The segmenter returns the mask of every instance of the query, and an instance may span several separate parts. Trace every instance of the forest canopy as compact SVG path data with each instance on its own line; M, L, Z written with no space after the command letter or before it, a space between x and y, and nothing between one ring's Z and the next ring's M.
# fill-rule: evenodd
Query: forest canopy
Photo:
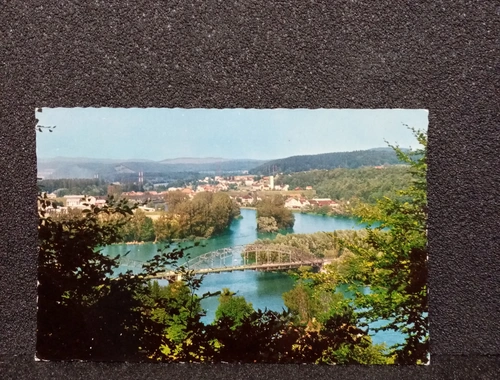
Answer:
M374 203L379 199L385 196L394 196L397 190L404 188L411 182L412 176L407 165L400 165L396 166L390 166L381 168L367 167L352 169L347 169L341 168L329 170L315 170L282 175L277 177L276 183L282 185L288 185L292 189L298 187L303 189L307 186L312 186L316 191L316 196L339 200L350 200L356 198L365 203Z
M256 207L257 229L263 232L275 232L279 230L288 229L293 227L295 220L293 213L289 209L285 208L285 201L282 195L274 195L265 197L257 203Z
M339 152L310 155L294 156L267 162L249 171L251 174L270 175L274 172L289 173L313 170L331 169L338 168L358 168L364 166L392 165L400 163L398 157L392 149L388 148L375 149L346 152Z

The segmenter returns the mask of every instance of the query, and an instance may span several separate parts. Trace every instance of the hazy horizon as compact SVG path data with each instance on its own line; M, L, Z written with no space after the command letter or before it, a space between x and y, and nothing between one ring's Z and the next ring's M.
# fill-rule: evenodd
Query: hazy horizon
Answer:
M86 157L58 156L54 156L38 157L39 160L53 160L60 159L81 160L112 161L132 161L130 162L139 161L143 161L158 162L180 160L184 159L186 160L190 159L203 160L213 159L229 161L245 160L254 161L269 161L297 156L305 156L297 154L289 156L270 159L249 158L245 157L228 158L226 157L200 157L202 156L194 157L195 156L189 157L188 156L182 157L176 157L156 160L137 157L121 158L90 157ZM310 155L317 155L324 154L333 153L352 152L350 151L336 151L334 152L328 152L312 154ZM373 147L375 148L361 149L359 151L380 149L389 147ZM402 146L403 150L404 149L409 147Z

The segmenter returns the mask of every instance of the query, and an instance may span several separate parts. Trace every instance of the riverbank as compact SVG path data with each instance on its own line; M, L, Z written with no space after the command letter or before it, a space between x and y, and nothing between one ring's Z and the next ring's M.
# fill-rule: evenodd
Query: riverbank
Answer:
M303 214L314 215L321 216L334 217L347 218L352 219L350 218L355 218L355 216L349 213L342 213L330 212L325 214L325 213L311 211L293 210L293 212L295 212Z
M306 211L302 210L290 209L294 214L300 213L301 214L314 215L321 216L336 217L349 218L353 218L353 215L352 215L348 213L340 213L330 212L326 214L316 212L312 211ZM256 207L246 206L240 206L240 209L256 210Z
M154 240L156 241L140 241L120 242L114 243L109 245L110 246L125 245L134 245L155 244L166 244L170 242L164 241L158 241ZM181 239L172 239L171 238L170 243L195 243L208 240L209 239L218 237L217 236L217 235L209 238L203 237L197 237Z

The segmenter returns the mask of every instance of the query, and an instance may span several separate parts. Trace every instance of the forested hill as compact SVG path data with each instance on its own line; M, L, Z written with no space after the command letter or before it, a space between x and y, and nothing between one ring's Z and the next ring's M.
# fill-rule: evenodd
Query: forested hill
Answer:
M373 166L399 164L400 163L394 151L390 148L379 148L375 149L347 152L340 152L311 155L294 156L286 158L269 161L261 165L254 168L250 171L251 174L266 175L278 172L286 173L299 172L317 169L352 168L358 168L364 166Z
M279 185L288 185L293 189L297 187L304 189L308 186L312 186L316 191L316 195L321 198L329 198L337 200L349 200L356 198L366 203L374 203L379 199L385 196L391 197L395 194L397 190L405 188L411 183L412 177L407 166L401 165L379 169L372 167L367 167L352 169L340 168L328 170L316 170L276 176L275 183Z

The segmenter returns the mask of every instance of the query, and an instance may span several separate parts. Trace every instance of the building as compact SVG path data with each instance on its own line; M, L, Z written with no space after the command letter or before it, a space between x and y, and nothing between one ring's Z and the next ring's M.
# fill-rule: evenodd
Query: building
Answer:
M105 205L106 204L106 200L104 199L98 199L95 201L95 205L101 207Z
M327 206L331 208L334 208L339 206L338 203L328 198L315 198L311 200L311 205L313 205L319 207Z
M249 195L246 195L241 197L240 196L242 205L249 205L253 204L254 199L253 198L253 197Z
M307 199L303 198L301 198L289 197L285 202L285 207L289 209L297 210L301 210L311 204L310 203Z
M182 193L187 195L190 196L194 195L194 191L190 188L185 188L181 190Z
M154 212L155 210L155 208L148 207L144 206L140 206L137 208L145 212Z
M86 197L83 195L66 195L65 197L64 195L65 202L65 206L67 207L84 209L96 204L96 198L92 196L88 196Z

